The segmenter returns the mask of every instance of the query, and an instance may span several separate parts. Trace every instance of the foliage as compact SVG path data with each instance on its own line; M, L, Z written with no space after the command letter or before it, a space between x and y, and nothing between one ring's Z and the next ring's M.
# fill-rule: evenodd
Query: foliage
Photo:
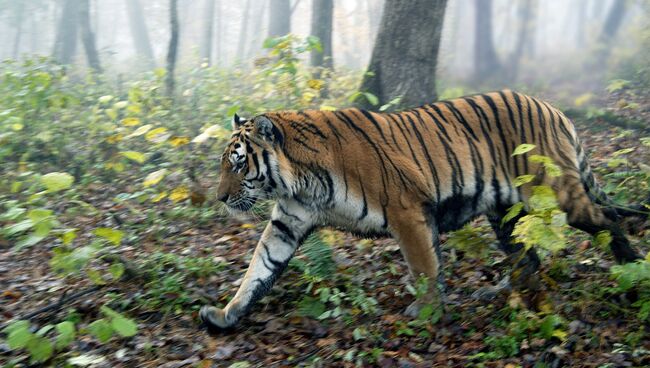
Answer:
M633 306L639 308L637 316L641 321L650 321L650 256L647 256L645 260L641 260L633 263L613 266L611 269L612 276L617 282L619 291L623 292L627 292L633 289L638 291L637 301L634 301Z
M29 321L21 320L15 321L8 325L2 332L7 335L7 343L11 349L24 349L29 353L31 364L48 361L54 353L63 350L76 340L78 335L89 333L103 343L107 342L114 334L124 337L133 337L137 332L137 326L134 321L115 311L106 306L102 306L101 311L107 316L91 323L85 328L78 328L74 321L68 320L53 325L47 324L33 333Z

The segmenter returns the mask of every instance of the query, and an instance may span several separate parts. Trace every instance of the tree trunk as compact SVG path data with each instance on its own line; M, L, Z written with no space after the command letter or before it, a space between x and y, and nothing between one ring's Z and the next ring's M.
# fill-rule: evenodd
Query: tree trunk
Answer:
M14 38L12 53L12 58L17 59L19 55L20 44L22 35L22 30L24 14L25 6L24 2L20 1L14 6L17 6L15 24L16 32Z
M214 42L215 50L215 64L220 66L222 57L222 31L223 27L221 3L221 0L216 0L215 10L216 16L216 33Z
M212 46L213 42L212 38L213 34L214 22L214 16L215 0L206 0L205 4L205 8L203 29L201 47L201 60L209 65L211 64Z
M506 80L510 83L515 82L518 76L519 69L526 44L529 40L529 35L532 24L533 8L533 0L522 0L519 4L518 14L519 26L519 30L517 33L517 38L514 49L509 62L509 67L506 71L507 76Z
M239 61L243 60L246 43L247 37L247 33L249 26L247 26L251 23L249 18L250 16L251 0L247 0L245 4L244 12L241 21L239 42L237 46L237 50L236 57Z
M492 28L492 0L475 0L475 24L474 55L475 71L474 80L480 83L499 73L500 65L493 43Z
M129 25L137 54L145 59L151 68L155 66L153 52L149 37L147 28L143 14L143 11L139 0L126 0Z
M382 13L383 0L366 0L366 4L368 13L369 35L370 46L372 47L375 37L377 33Z
M53 53L53 58L60 63L65 64L69 64L71 63L76 52L78 28L78 20L79 12L77 7L78 3L77 0L64 0L63 6L59 20L58 28Z
M269 23L268 37L276 37L283 36L291 32L291 7L290 0L270 0Z
M97 72L101 74L102 70L98 52L96 48L95 37L92 31L90 23L90 7L89 0L79 0L78 4L79 8L79 22L82 40L86 54L87 59L89 66Z
M409 1L393 0L386 0L378 34L376 39L368 69L360 88L361 92L370 92L378 98L380 105L385 104L396 98L401 96L401 106L418 106L433 101L437 98L435 88L435 76L438 52L446 4L446 0L413 0ZM361 107L374 108L368 101L359 99L358 103Z
M333 65L332 54L332 31L333 9L333 0L313 0L311 27L311 34L319 38L322 47L322 51L314 50L311 51L311 64L315 67L323 67L331 69Z
M170 38L167 56L167 70L165 83L167 96L173 100L175 83L174 73L177 57L179 34L178 7L177 6L178 0L169 0Z
M625 14L627 0L614 0L614 1L608 14L598 40L602 43L609 44L616 34L621 24Z
M612 44L619 29L626 12L626 0L614 0L614 1L608 13L604 24L599 35L597 48L593 60L593 71L598 70L603 70L607 64L611 50Z
M263 23L262 21L253 22L253 28L251 32L251 40L248 44L248 47L246 53L246 58L249 59L257 55L262 48L263 38L262 27ZM267 7L267 1L263 1L260 7L258 7L253 19L264 19Z

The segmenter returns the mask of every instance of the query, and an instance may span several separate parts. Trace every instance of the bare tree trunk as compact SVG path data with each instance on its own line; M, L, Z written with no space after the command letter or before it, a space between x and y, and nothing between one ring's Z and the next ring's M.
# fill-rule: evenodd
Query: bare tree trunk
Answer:
M372 47L378 30L379 24L381 18L383 6L383 0L366 0L366 4L368 12L369 28L369 36L370 47Z
M576 26L576 37L575 41L577 48L583 49L586 43L585 36L586 28L587 24L586 23L588 8L588 4L587 0L580 0L576 2L576 14L577 18L575 28Z
M332 55L332 32L333 10L333 0L313 0L311 27L311 34L319 38L322 47L322 51L315 50L311 51L311 66L318 67L332 68L333 64Z
M246 43L250 20L251 0L246 0L243 16L241 20L241 24L239 38L239 42L237 48L236 58L241 61L243 59Z
M608 13L604 24L599 35L597 48L593 62L593 70L601 70L605 68L611 51L612 43L619 29L625 15L627 0L614 0L614 1Z
M57 61L63 64L69 64L71 63L76 52L78 28L78 18L79 14L77 6L78 4L76 0L64 0L63 7L59 20L57 33L54 46L53 54L53 58Z
M170 38L167 56L167 70L165 83L167 96L173 100L175 83L174 73L177 57L179 34L178 7L177 8L178 0L169 0Z
M251 32L251 40L248 44L248 47L246 53L246 58L249 59L253 57L258 54L261 48L263 41L262 27L263 23L262 21L253 22L253 28ZM263 1L261 6L257 8L258 10L252 19L264 19L267 7L267 1Z
M270 0L269 24L268 37L274 37L283 36L291 32L291 7L290 0Z
M369 92L378 97L379 105L385 104L400 96L402 106L417 106L436 100L435 76L438 52L446 5L446 0L413 0L409 1L393 0L386 0L379 30L368 69L360 88L361 92ZM361 107L372 108L373 106L365 100L358 101Z
M515 82L518 76L519 69L525 46L529 39L529 32L532 25L533 7L533 0L521 0L519 4L518 15L519 23L519 30L517 33L517 38L514 49L509 62L509 68L505 71L507 75L507 81L511 83Z
M151 68L155 66L153 52L149 37L148 32L141 5L139 0L126 0L129 25L137 54L144 58Z
M500 65L493 43L492 26L492 0L475 0L475 32L474 47L475 73L474 78L476 82L483 82L491 76L493 77L499 73Z
M214 43L215 41L215 56L214 60L216 65L220 65L222 57L222 31L223 27L221 3L221 0L216 0L215 10L216 14L216 33Z
M611 8L608 14L599 37L599 42L609 44L615 36L619 29L625 14L627 1L625 0L614 0Z
M87 59L89 66L97 72L101 74L102 70L98 52L96 48L95 37L92 31L90 23L90 7L89 0L79 0L78 7L79 5L79 22L82 40L86 54Z
M14 6L17 6L15 23L16 31L14 38L12 53L12 58L17 59L19 55L20 44L22 35L23 18L24 18L25 3L21 1Z
M203 29L201 47L201 60L209 65L211 64L211 60L213 40L212 40L214 24L214 16L215 0L206 0L205 4L205 8Z

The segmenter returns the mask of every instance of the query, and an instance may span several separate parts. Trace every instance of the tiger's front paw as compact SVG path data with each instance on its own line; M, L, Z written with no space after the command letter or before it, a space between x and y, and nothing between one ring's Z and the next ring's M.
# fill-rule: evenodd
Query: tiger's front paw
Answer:
M224 309L222 309L212 306L208 306L206 305L201 308L199 312L199 317L203 323L207 328L209 332L215 333L227 331L233 329L237 322L237 319L229 319Z

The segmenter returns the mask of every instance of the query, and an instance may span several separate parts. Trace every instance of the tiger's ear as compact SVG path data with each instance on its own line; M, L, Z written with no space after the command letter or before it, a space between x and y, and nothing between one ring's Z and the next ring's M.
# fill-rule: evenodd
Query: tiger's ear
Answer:
M232 124L232 129L233 131L238 130L242 127L241 126L245 120L246 119L241 119L236 113L233 115Z
M274 133L276 129L270 119L264 116L260 116L254 119L254 125L256 129L256 133L261 136L264 140L272 141L276 138Z

